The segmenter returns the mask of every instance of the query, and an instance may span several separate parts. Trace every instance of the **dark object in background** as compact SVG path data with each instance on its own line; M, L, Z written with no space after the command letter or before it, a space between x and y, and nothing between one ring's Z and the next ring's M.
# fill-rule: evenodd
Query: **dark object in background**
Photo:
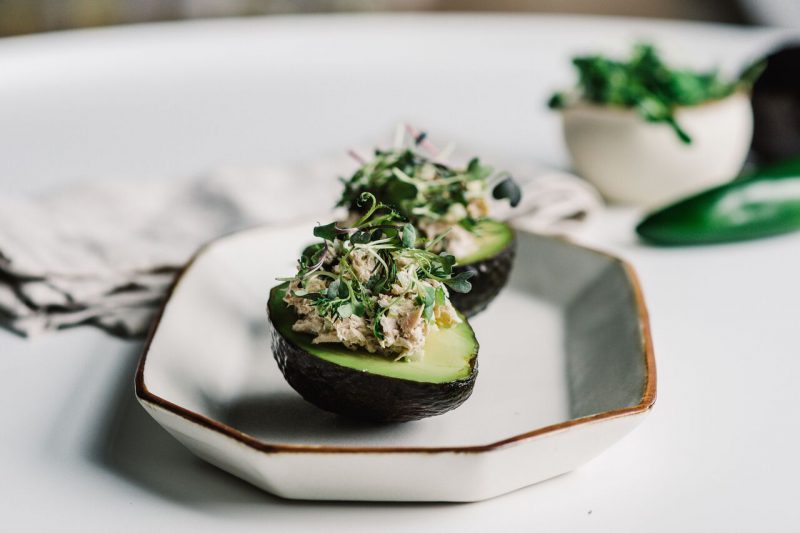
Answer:
M800 229L800 159L795 159L753 173L747 176L697 194L648 215L636 228L637 233L646 240L654 244L675 245L707 244L745 240L784 233Z
M766 68L754 85L752 91L752 98L754 117L754 131L752 149L758 165L770 165L794 157L800 156L800 42L787 45L767 56Z

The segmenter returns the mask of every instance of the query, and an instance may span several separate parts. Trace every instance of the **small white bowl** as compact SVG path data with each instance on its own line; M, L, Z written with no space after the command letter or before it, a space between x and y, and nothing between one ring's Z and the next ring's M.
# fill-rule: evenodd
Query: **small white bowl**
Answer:
M647 122L633 110L584 104L574 105L562 110L564 136L575 170L591 182L611 201L648 207L656 207L733 179L741 169L746 158L752 136L753 120L749 94L738 92L723 99L677 110L676 120L692 139L691 145L683 143L668 124Z

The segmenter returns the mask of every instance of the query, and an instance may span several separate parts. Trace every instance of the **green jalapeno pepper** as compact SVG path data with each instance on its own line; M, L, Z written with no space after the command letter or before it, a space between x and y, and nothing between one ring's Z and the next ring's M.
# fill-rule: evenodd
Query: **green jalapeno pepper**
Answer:
M759 171L684 199L650 214L643 219L636 228L637 233L644 239L654 244L675 245L718 243L752 239L789 232L800 228L800 159L795 159Z

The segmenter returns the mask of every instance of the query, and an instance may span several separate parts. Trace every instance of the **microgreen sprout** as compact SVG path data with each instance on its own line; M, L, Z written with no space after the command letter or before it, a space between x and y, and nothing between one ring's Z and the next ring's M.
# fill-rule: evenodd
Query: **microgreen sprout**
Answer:
M395 300L407 293L422 309L421 316L426 321L434 320L434 305L443 305L447 298L445 287L457 292L467 292L472 288L469 280L473 272L454 273L455 257L446 253L434 253L427 247L431 244L418 235L414 226L395 210L379 202L371 192L361 192L357 202L363 214L352 226L345 227L332 223L315 226L313 235L323 240L307 247L298 260L298 272L292 280L292 296L308 300L316 309L320 317L333 321L358 316L366 320L376 339L384 340L381 321Z
M420 132L406 124L404 133L398 136L397 146L387 150L376 149L372 159L365 162L361 161L361 165L350 178L340 178L345 188L336 206L347 208L356 213L363 212L360 200L365 192L371 193L418 228L421 220L434 221L446 220L451 223L460 223L466 228L474 228L478 222L487 216L485 199L489 194L496 199L508 199L513 207L520 202L521 191L509 173L501 173L502 179L495 179L493 187L490 178L494 173L492 168L481 163L478 158L471 159L466 167L460 168L450 165L441 159L441 153L429 140L426 132ZM468 209L472 205L476 208Z

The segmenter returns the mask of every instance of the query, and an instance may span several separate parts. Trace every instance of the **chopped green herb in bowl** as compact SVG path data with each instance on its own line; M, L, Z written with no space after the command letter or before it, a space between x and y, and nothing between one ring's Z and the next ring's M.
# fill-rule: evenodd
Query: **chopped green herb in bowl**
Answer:
M616 106L633 109L644 119L650 122L663 123L670 125L680 140L688 144L692 142L691 135L682 128L674 115L677 107L693 106L727 97L739 90L749 90L762 68L759 62L744 70L740 76L726 80L715 70L702 72L668 67L651 44L639 44L634 47L630 60L625 61L615 60L602 55L593 55L574 57L572 62L579 75L576 88L568 92L557 92L550 97L549 106L555 109L564 108L575 102L582 101L605 106Z

